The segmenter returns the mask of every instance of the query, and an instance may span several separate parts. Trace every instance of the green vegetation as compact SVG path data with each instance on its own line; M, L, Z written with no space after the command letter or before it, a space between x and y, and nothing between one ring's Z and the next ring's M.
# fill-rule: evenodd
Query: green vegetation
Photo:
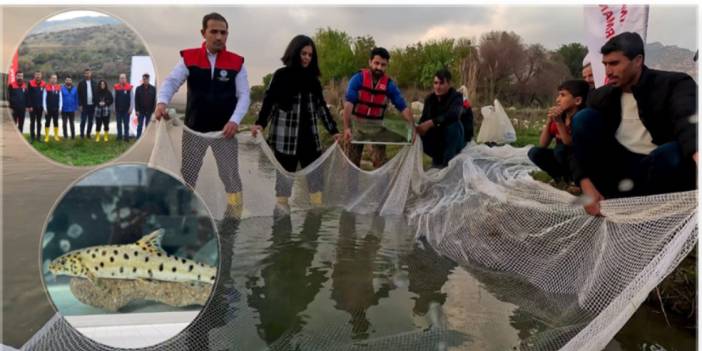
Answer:
M64 77L70 76L76 81L82 79L84 69L90 67L93 71L93 76L97 79L107 79L108 83L116 81L119 73L130 73L131 57L139 55L148 55L145 47L139 38L124 24L117 25L105 25L72 29L54 32L41 33L30 35L23 41L18 50L18 59L20 68L25 74L27 80L32 78L33 72L38 70L44 73L44 79L48 80L48 74L55 73L59 75L59 81L63 82Z
M127 143L116 140L114 135L110 135L110 142L101 141L97 142L93 139L63 139L59 142L55 142L52 137L48 143L40 142L35 141L32 145L38 151L47 157L57 162L73 166L82 166L97 165L112 160L120 155L133 145L133 141ZM28 143L30 139L29 134L24 134Z

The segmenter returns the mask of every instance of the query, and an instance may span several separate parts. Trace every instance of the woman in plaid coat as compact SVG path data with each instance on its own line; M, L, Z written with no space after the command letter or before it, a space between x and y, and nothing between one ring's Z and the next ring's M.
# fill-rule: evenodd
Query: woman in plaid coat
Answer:
M289 44L282 59L285 66L275 72L265 94L261 110L252 131L253 137L270 123L268 141L274 151L276 158L283 168L290 172L295 172L299 164L303 168L315 161L322 154L322 146L320 142L317 121L321 120L328 132L338 140L339 132L323 96L316 48L312 39L304 35L297 35ZM292 180L277 173L276 184L277 203L286 208L292 189ZM322 176L318 172L309 175L307 179L310 193L310 202L314 205L321 205Z
M103 130L103 138L104 142L109 142L108 136L111 106L114 100L105 80L100 80L93 101L97 101L97 107L95 111L96 129L96 142L100 142L100 137L101 125Z

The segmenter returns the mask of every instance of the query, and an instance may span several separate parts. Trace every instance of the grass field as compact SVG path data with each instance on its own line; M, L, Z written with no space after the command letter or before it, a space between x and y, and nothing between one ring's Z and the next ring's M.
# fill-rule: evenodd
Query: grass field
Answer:
M103 141L97 142L93 138L89 139L63 139L59 142L53 141L53 135L48 143L43 143L43 135L41 142L35 142L31 145L42 154L51 159L60 163L73 166L80 166L97 165L111 160L117 157L133 145L134 140L127 142L117 141L112 134L110 141L106 142ZM25 134L25 139L29 142L30 139L29 134Z

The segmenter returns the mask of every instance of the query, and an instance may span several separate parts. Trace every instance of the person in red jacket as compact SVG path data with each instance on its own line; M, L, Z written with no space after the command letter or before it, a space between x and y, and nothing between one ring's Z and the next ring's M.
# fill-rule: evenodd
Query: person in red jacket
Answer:
M9 102L13 117L15 123L19 129L20 133L23 133L23 126L27 107L29 100L28 88L27 84L23 79L23 72L17 72L15 76L15 82L9 85L8 90Z
M228 212L236 217L242 213L243 209L241 180L238 169L238 143L234 137L238 132L239 125L248 109L250 102L250 91L244 57L227 50L226 45L229 29L226 19L218 13L211 13L203 16L201 34L204 40L200 47L180 51L181 58L174 69L163 81L157 96L155 119L168 118L167 105L180 86L187 82L187 102L185 114L185 125L196 133L185 130L182 139L182 165L181 172L186 183L195 188L206 152L211 146L228 199ZM222 138L207 138L197 134L198 133L221 132Z
M43 107L45 114L45 137L44 141L48 143L50 139L49 138L51 122L53 121L54 133L54 139L56 142L60 141L58 120L60 112L62 108L62 100L61 87L58 83L58 78L56 74L51 74L49 84L46 85L43 96Z
M115 110L117 129L117 140L129 141L129 121L132 110L133 103L132 102L132 85L127 82L126 74L123 73L119 75L119 83L114 85L114 96Z
M28 90L29 98L28 110L30 113L30 138L31 142L37 141L41 142L41 119L43 115L44 108L43 107L43 95L46 84L42 79L42 72L38 71L34 73L34 79L29 82Z

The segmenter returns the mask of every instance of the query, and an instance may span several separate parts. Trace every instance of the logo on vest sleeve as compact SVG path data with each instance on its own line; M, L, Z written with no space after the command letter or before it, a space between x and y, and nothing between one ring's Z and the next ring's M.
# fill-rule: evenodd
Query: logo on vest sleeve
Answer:
M228 76L228 72L225 70L220 70L219 75L220 75L217 79L220 81L224 82L228 82L230 78Z

